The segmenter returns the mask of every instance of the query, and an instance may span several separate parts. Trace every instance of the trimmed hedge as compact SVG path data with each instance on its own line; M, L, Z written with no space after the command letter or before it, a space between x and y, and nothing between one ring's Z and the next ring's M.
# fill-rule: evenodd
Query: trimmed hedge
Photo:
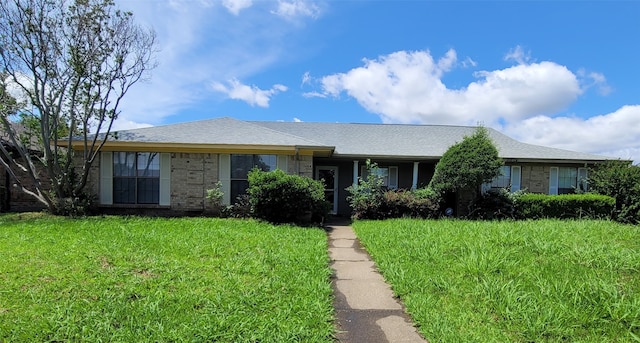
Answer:
M323 217L329 213L330 205L324 198L324 187L323 182L304 177L288 174L281 170L266 172L254 168L248 175L249 187L247 191L252 210L253 216L274 223L289 223L306 224L310 222L321 222Z
M615 198L609 196L589 193L581 194L550 195L529 193L517 197L516 204L516 208L518 215L526 219L549 218L578 218L609 219L614 211L616 203Z

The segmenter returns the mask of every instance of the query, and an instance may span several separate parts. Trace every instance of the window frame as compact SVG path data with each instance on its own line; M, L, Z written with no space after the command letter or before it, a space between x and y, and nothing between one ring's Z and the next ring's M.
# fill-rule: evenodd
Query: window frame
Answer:
M379 176L381 176L383 180L383 184L382 186L388 189L398 189L399 170L397 166L377 166L378 174L383 174ZM367 179L368 175L367 169L365 165L361 166L360 174L362 179Z
M113 204L122 205L159 205L161 201L161 155L157 152L129 152L119 151L112 153L112 198ZM146 156L147 164L143 169L140 169L141 158L145 158L142 156ZM124 167L130 170L123 169L122 158L117 161L115 160L124 153ZM129 156L133 156L132 163L128 164ZM150 170L151 174L147 175Z
M255 160L269 157L269 161L264 165L269 168L258 168L264 171L273 171L278 169L278 155L274 154L229 154L229 167L230 171L229 176L229 193L231 202L234 202L238 196L245 194L248 187L248 173L254 168L259 166ZM238 171L239 168L234 168L234 157L239 157L240 156L251 156L252 162L250 163L251 167L246 170L241 170L239 176ZM245 185L243 186L238 186L239 185ZM236 169L235 174L234 169Z

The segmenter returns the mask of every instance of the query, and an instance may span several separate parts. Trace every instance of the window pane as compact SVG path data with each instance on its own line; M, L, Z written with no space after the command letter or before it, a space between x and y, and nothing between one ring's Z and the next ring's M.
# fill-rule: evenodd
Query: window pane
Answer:
M137 203L142 204L159 204L159 178L138 178L137 183Z
M158 153L137 153L137 177L160 177L160 172L159 157Z
M231 154L231 179L247 179L248 172L253 168L253 155Z
M135 160L136 154L131 152L113 152L113 175L117 177L118 176L124 176L131 177L135 176Z
M231 183L231 192L230 190L231 203L235 203L238 196L246 194L246 192L249 186L249 184L247 180L232 180Z
M121 204L135 204L135 178L113 178L113 199L114 203Z
M492 182L491 184L491 188L507 188L510 186L511 180L511 170L510 166L502 166L500 169L500 175L496 176Z
M276 169L277 167L277 156L275 155L254 155L254 164L251 169L255 166L256 167L263 171L272 171Z
M577 186L577 168L565 167L559 167L558 184L558 194L564 194L573 193Z

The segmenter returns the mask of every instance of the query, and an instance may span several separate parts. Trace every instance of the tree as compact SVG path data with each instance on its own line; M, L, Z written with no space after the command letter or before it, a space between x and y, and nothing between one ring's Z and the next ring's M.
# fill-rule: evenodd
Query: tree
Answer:
M24 101L24 106L13 112L2 112L2 127L17 151L11 156L4 151L0 159L22 190L44 204L54 213L64 212L65 204L87 198L84 191L91 166L109 135L114 121L118 116L121 101L131 86L141 80L155 65L153 60L156 33L136 25L131 12L123 12L115 8L114 0L5 0L0 3L0 71L8 75L3 81L20 91L16 98ZM13 128L19 119L30 138L29 144L22 143ZM51 182L50 191L40 178L36 164L41 165ZM72 152L70 145L73 140L83 141L83 151ZM34 184L30 189L21 179L19 171L25 172ZM29 145L36 143L40 154L34 155Z
M640 223L640 166L634 165L627 161L608 161L598 165L590 170L588 181L590 191L601 194L610 196L616 199L616 209L613 217L620 222L635 224Z
M475 197L481 185L486 182L489 182L499 174L503 162L498 156L498 152L490 137L486 128L478 126L473 135L465 137L461 142L452 146L445 152L440 160L436 165L434 175L429 184L428 187L442 197L447 193L457 192L461 190L471 191Z

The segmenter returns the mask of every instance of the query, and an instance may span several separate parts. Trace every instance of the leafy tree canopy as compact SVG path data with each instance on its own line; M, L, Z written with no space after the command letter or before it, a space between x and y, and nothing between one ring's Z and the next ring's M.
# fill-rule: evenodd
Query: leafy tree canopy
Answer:
M484 182L489 182L498 175L503 162L498 156L498 152L490 137L486 128L482 127L478 127L473 135L465 137L462 141L450 147L444 154L436 166L434 175L428 186L428 187L438 194L442 195L448 192L455 192L461 190L477 190Z

